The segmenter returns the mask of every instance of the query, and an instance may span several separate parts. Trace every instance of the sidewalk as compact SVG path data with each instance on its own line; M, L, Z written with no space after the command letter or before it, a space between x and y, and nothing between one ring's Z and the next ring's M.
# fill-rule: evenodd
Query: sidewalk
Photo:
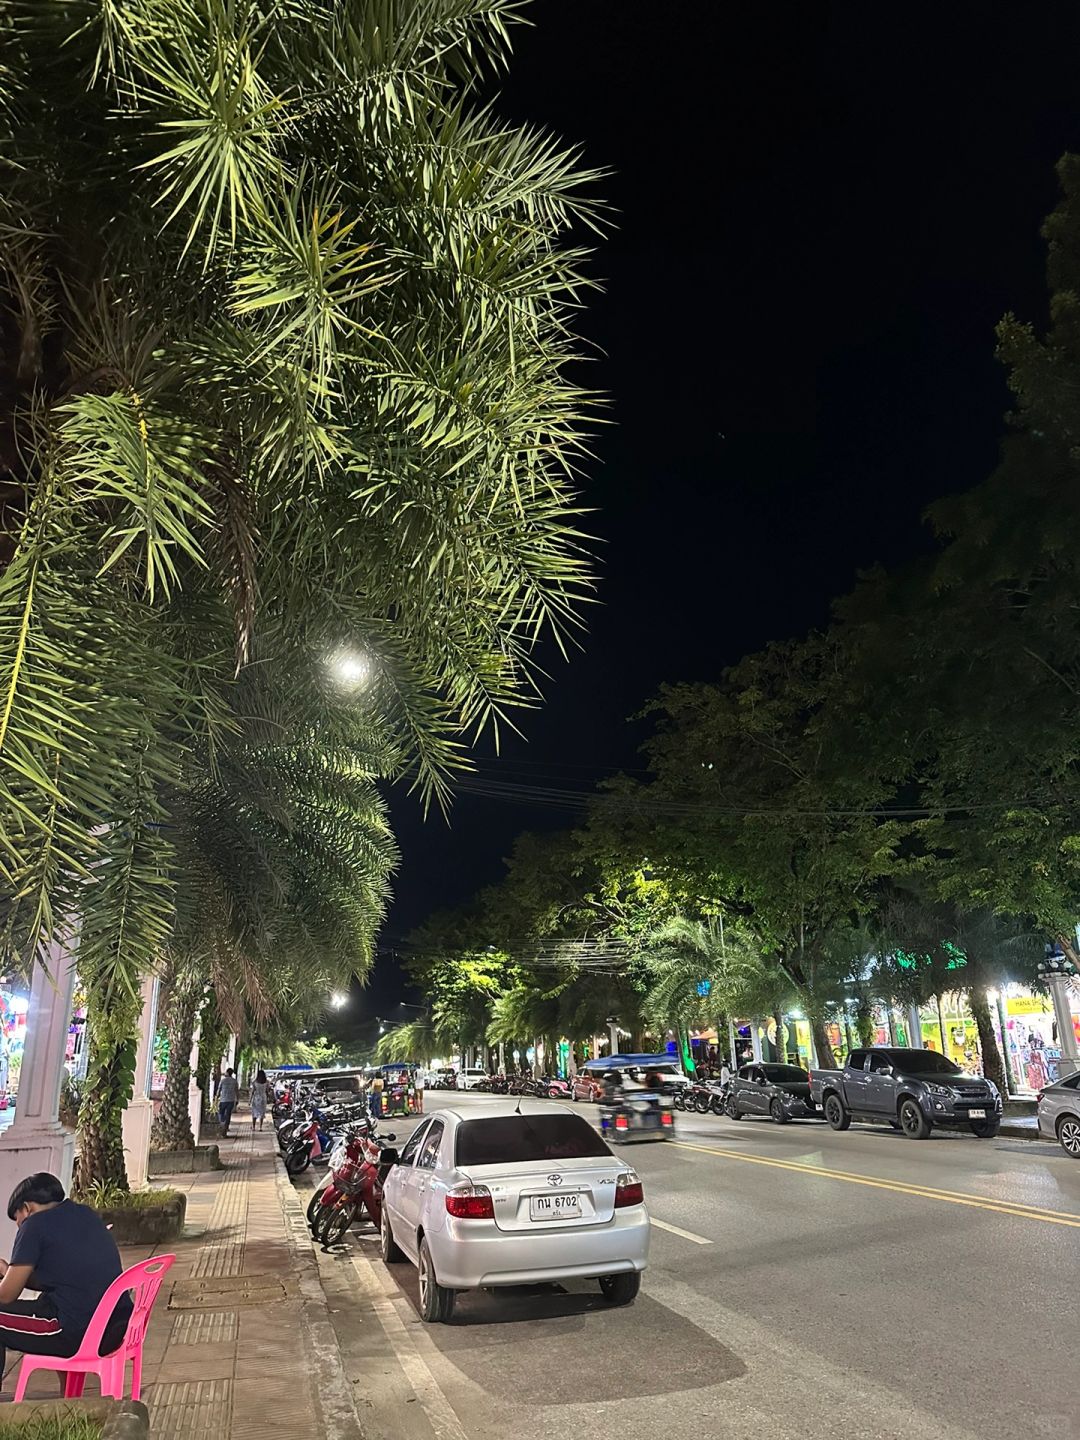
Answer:
M158 1248L178 1254L156 1305L144 1348L143 1397L150 1410L152 1440L296 1440L360 1440L361 1432L341 1362L302 1208L277 1159L273 1130L254 1135L240 1127L236 1138L221 1142L223 1171L170 1177L169 1184L188 1193L187 1225L181 1241ZM56 1380L43 1374L30 1389L31 1398L56 1398ZM123 1250L125 1266L150 1256L150 1249Z

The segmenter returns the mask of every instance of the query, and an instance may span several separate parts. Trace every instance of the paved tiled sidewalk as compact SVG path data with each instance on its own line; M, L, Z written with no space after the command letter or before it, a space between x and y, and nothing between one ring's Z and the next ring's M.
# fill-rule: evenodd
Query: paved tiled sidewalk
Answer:
M144 1351L143 1398L150 1408L152 1440L266 1440L358 1440L361 1434L341 1368L312 1249L292 1188L285 1182L272 1131L253 1136L240 1129L236 1138L220 1142L225 1169L201 1175L170 1177L167 1183L188 1192L187 1226L183 1240L160 1248L178 1254L156 1305ZM47 1375L29 1393L55 1397L56 1380ZM150 1256L152 1251L124 1249L125 1265Z

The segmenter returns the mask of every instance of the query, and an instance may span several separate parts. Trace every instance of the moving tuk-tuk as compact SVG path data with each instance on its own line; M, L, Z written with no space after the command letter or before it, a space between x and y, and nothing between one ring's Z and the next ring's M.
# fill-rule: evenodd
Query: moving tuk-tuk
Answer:
M585 1070L600 1080L602 1091L600 1102L600 1127L603 1137L614 1144L651 1140L666 1140L674 1134L674 1109L671 1096L663 1085L653 1086L648 1083L650 1067L671 1063L668 1056L617 1055L586 1063Z

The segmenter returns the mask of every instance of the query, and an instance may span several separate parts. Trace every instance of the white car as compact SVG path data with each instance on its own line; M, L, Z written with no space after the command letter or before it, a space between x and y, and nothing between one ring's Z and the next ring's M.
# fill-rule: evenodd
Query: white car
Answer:
M422 1318L428 1322L449 1320L458 1290L596 1278L607 1301L623 1305L635 1299L648 1258L650 1226L639 1176L617 1157L581 1115L565 1106L502 1103L478 1113L443 1109L426 1118L409 1139L385 1180L381 1227L382 1258L389 1264L407 1257L418 1266Z
M480 1082L489 1078L487 1069L479 1067L469 1067L459 1071L457 1075L457 1089L462 1090L470 1090L476 1087Z

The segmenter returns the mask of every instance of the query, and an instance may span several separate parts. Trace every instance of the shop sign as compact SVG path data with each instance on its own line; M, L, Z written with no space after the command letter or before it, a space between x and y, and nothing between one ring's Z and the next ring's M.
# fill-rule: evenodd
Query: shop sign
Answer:
M1045 997L1033 996L1009 998L1006 1003L1007 1013L1014 1016L1044 1014L1052 1013L1052 1008L1049 1001Z

